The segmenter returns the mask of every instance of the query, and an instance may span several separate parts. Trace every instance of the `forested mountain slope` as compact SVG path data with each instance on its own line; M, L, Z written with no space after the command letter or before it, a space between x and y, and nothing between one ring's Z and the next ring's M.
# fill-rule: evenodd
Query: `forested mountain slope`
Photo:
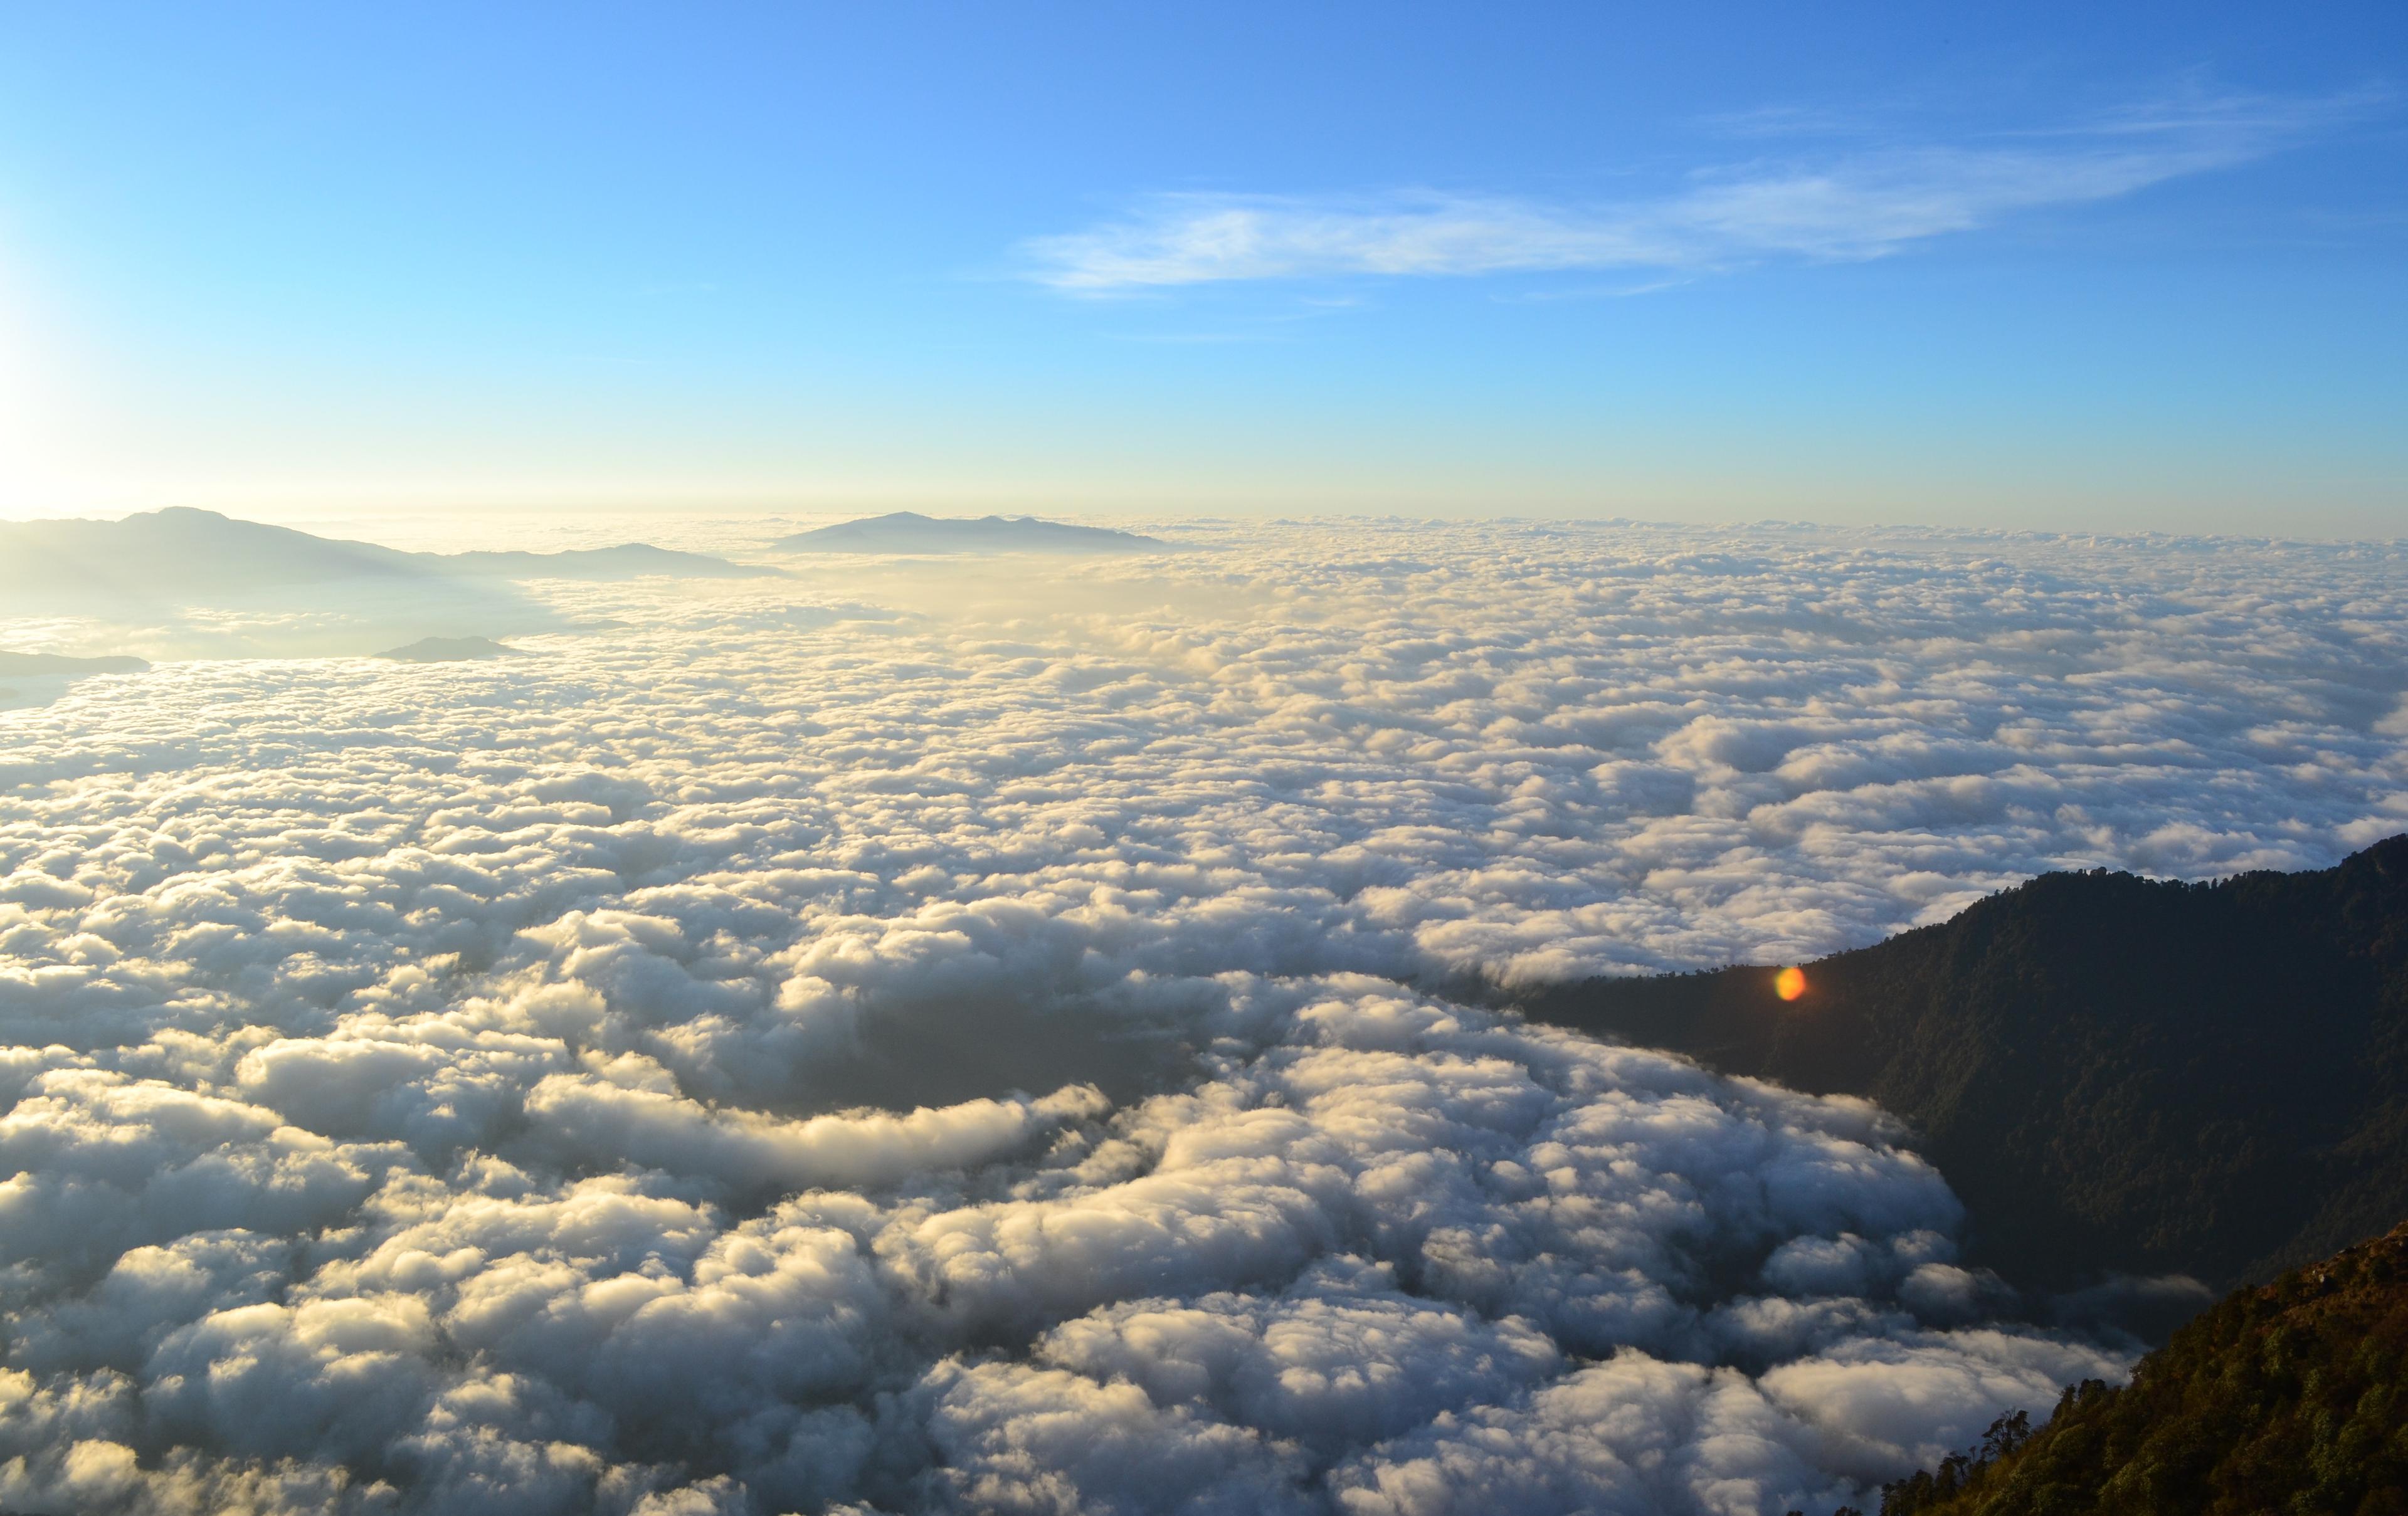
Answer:
M1882 1516L2253 1516L2264 1512L2353 1516L2408 1511L2408 1224L2387 1235L2287 1275L2270 1286L2240 1291L2178 1331L2167 1346L2143 1360L2130 1385L2115 1389L2093 1380L2069 1390L2048 1424L2027 1439L1993 1435L1995 1457L1960 1459L1888 1489Z
M2208 885L2157 881L2108 871L2048 875L1978 903L1950 921L1805 965L1805 994L1784 1003L1770 967L1734 967L1694 975L1584 980L1522 1000L1532 1019L1689 1053L1714 1067L1813 1092L1867 1095L1916 1127L1918 1147L1946 1174L1969 1208L1969 1253L2021 1283L2067 1287L2112 1271L2192 1274L2221 1289L2323 1255L2408 1216L2408 835L2313 873L2250 873Z

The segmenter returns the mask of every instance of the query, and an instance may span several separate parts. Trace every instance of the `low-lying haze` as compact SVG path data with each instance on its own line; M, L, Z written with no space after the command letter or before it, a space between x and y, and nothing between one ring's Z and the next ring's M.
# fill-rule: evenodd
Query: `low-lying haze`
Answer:
M1800 957L1872 939L2042 868L2103 864L2181 877L2328 863L2408 819L2408 638L2401 547L1393 522L1138 525L1182 551L1088 560L817 563L767 552L771 528L721 524L661 545L778 565L792 578L523 583L547 631L459 623L525 656L421 665L361 658L189 661L73 679L0 724L0 1504L13 1509L770 1512L823 1509L1828 1512L2084 1377L2119 1375L2134 1346L2028 1324L2007 1288L1954 1262L1962 1208L1885 1116L1516 1023L1463 1003L1478 982ZM0 648L146 655L222 612L158 608L140 627L56 609L0 621Z

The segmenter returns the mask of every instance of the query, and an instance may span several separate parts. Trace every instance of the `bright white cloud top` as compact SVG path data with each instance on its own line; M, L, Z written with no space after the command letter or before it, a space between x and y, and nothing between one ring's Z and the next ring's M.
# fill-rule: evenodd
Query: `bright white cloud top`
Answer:
M1387 523L1177 530L1188 551L1111 562L830 571L820 580L532 586L585 632L518 638L529 658L432 666L342 660L169 663L0 713L0 1504L42 1510L774 1511L778 1510L1824 1511L2085 1375L2119 1373L2124 1352L2005 1320L1998 1287L1955 1262L1957 1203L1878 1111L1712 1077L1676 1059L1535 1030L1461 1003L1472 981L1803 955L1872 938L2039 868L2107 863L2185 876L2321 864L2408 822L2401 549ZM158 654L181 633L49 622L0 637Z

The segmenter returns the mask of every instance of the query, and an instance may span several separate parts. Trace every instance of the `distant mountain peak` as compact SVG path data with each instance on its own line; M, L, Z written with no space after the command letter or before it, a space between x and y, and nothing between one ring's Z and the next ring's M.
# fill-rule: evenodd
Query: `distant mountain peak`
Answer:
M464 636L449 637L430 636L403 646L386 650L374 655L380 659L410 663L437 663L486 660L522 656L518 650L482 636Z
M1102 553L1161 551L1169 546L1158 539L1117 530L1049 521L1030 516L988 515L977 518L937 518L911 511L899 511L795 534L778 540L772 547L790 552L910 553L1041 552L1048 553Z
M211 596L349 580L432 581L447 579L564 578L610 580L655 575L693 578L774 576L778 570L640 544L561 551L474 551L448 554L405 551L370 543L322 537L293 528L242 520L197 507L169 507L112 521L72 519L0 523L0 588L73 595L81 593Z
M75 676L102 673L144 672L151 666L145 659L123 655L81 657L44 653L30 653L0 650L0 675L27 676L68 675Z

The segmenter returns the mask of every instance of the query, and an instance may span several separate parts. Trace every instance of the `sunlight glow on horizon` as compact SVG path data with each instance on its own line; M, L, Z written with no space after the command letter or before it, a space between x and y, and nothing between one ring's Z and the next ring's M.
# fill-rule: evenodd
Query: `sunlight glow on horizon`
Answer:
M452 45L473 12L334 13L268 5L288 24L248 27L107 6L29 18L0 68L0 517L111 514L180 504L265 515L443 507L1514 516L2393 538L2408 526L2401 227L2379 211L2401 162L2402 88L2365 65L2408 21L2386 7L2282 20L2184 14L2177 49L2156 27L2006 14L1863 29L1767 12L1738 27L1560 14L1526 32L1418 10L1369 36L1346 10L1260 27L1249 14L987 18L917 28L873 16L740 8L715 18L480 16L473 61Z

